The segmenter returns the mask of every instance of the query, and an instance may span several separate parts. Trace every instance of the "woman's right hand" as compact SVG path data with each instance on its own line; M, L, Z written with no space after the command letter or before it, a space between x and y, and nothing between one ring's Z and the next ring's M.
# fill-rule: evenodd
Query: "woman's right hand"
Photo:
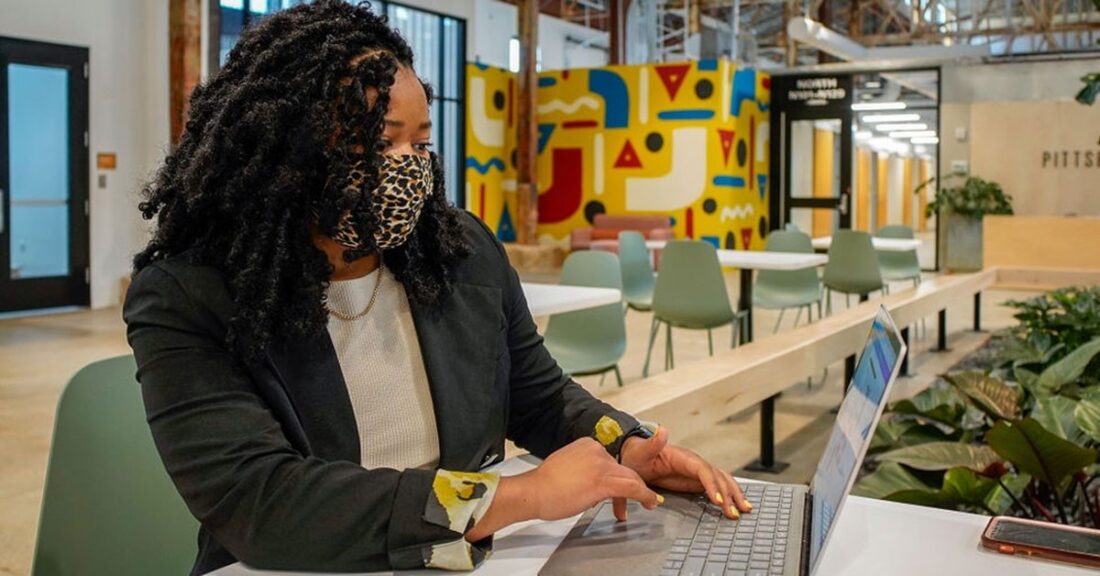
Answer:
M620 464L593 438L581 438L551 454L538 468L520 475L502 478L489 508L479 522L465 534L466 541L476 542L511 524L531 519L558 520L579 514L600 502L610 499L628 499L637 501L647 509L654 509L664 499L648 487L635 471ZM626 520L625 506L616 506L616 516L621 521Z

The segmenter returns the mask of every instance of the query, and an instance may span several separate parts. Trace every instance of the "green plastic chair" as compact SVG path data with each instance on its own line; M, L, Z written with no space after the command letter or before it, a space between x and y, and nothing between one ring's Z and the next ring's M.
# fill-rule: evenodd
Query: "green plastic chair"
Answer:
M618 365L625 352L626 346L626 335L622 301L598 307L552 315L549 320L544 337L546 346L564 372L574 376L601 374L605 376L607 371L614 371L619 386L624 385ZM564 261L560 283L565 285L622 289L622 274L617 256L610 252L590 250L574 252Z
M914 286L919 285L921 280L921 271L916 250L902 252L890 251L877 251L880 270L884 281L912 281ZM889 225L879 230L877 237L897 239L913 239L914 235L911 228L899 225Z
M821 317L821 306L822 290L817 270L813 268L789 271L777 270L760 270L757 274L753 295L753 305L760 308L780 310L780 315L773 329L773 333L779 330L785 311L790 308L798 308L798 314L795 319L796 327L799 322L803 309L807 310L807 319L812 322L813 305L816 304L819 318ZM778 230L773 232L767 237L766 251L773 252L804 253L812 254L814 250L809 236L799 231Z
M192 517L169 478L155 448L145 414L133 357L126 356L95 362L80 370L65 388L58 407L32 572L33 576L146 576L152 574L188 574L197 554L198 522Z
M622 271L622 283L624 300L629 308L639 311L651 311L656 278L651 264L649 251L645 243L645 238L641 233L634 231L624 231L619 233L619 255Z
M674 368L672 327L707 331L709 352L713 355L712 329L730 324L732 329L731 347L737 347L741 316L732 310L721 268L714 247L708 243L697 241L678 240L668 242L663 250L660 273L657 277L653 301L653 317L643 376L648 376L652 351L658 330L662 322L666 327L665 369Z
M866 232L850 230L836 230L833 235L822 280L826 290L826 314L832 314L831 292L838 292L846 294L850 306L850 295L854 293L863 297L874 291L885 290L878 263L878 257L873 247L871 236Z

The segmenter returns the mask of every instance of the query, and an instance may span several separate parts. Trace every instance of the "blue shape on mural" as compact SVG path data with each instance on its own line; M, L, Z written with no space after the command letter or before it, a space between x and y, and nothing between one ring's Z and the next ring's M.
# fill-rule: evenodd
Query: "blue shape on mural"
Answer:
M718 66L718 61L715 59L706 59L698 61L698 70L703 71L712 71L717 70Z
M555 124L549 123L545 124L539 124L538 127L539 134L538 139L538 153L541 154L546 146L556 126Z
M474 156L467 156L465 165L467 169L475 169L479 174L483 175L487 174L489 170L495 167L503 172L505 169L505 165L502 159L498 157L493 157L484 163L479 162Z
M594 69L589 71L588 90L599 95L604 99L604 128L627 128L630 112L630 99L625 81L619 74L606 70Z
M514 242L516 239L516 232L512 220L507 202L505 202L503 208L497 227L497 236L500 241L505 242Z
M671 227L675 227L677 223L677 219L674 217L670 216L669 219L670 224L668 225Z
M556 85L557 82L555 78L551 77L538 77L538 87L542 88L543 87L550 87Z
M698 109L684 109L680 110L671 110L658 112L657 117L661 120L705 120L713 118L715 114L714 110Z
M747 100L752 101L756 99L756 72L752 69L745 68L736 70L734 77L733 88L733 96L730 102L730 111L731 115L739 117L742 101Z
M757 174L758 188L758 192L761 200L763 200L766 194L767 175Z
M701 241L706 242L712 245L716 249L721 249L720 241L719 237L715 236L702 236L700 239Z
M489 65L485 63L483 63L479 61L475 61L475 65L478 69L483 71L488 69Z
M730 176L715 176L712 181L713 185L721 187L744 188L745 186L745 180L741 177Z

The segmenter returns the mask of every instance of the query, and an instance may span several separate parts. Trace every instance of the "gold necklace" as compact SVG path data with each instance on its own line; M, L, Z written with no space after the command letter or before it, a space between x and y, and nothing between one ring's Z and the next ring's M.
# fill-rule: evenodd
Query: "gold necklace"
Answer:
M382 280L383 270L381 262L377 271L378 276L370 299L365 309L360 313L353 315L346 315L326 305L326 310L337 319L348 322L357 320L364 317L370 312L374 305L377 297Z

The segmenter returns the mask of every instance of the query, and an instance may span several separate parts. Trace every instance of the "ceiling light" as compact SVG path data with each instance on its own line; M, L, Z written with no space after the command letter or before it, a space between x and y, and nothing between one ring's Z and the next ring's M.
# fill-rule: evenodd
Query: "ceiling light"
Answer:
M862 116L861 121L868 123L897 122L906 122L919 121L921 118L920 114L912 113L906 114L879 114Z
M915 130L913 131L902 131L890 132L889 136L892 138L906 138L929 137L936 137L937 135L936 131L932 130Z
M881 88L882 85L880 81L868 81L865 83L865 87L869 89L876 89Z
M920 131L927 130L928 128L927 124L921 123L898 123L896 124L879 124L875 126L876 130L884 132L903 131Z
M852 110L857 111L870 111L893 110L902 110L907 108L907 104L904 102L866 102L864 103L856 103L851 106Z
M938 137L921 137L919 138L913 138L912 141L915 144L938 144L939 140Z
M860 131L856 133L856 140L865 140L870 139L872 135L872 131Z

